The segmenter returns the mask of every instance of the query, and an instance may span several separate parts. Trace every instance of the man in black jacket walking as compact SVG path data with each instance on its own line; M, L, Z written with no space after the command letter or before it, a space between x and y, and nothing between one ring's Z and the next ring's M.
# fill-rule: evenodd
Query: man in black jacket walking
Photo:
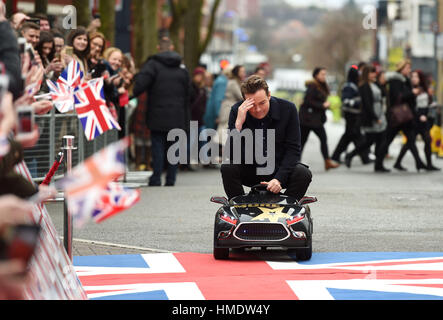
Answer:
M312 180L312 175L307 166L300 163L301 153L301 142L298 112L294 104L285 100L271 97L266 81L257 76L252 76L242 84L242 94L246 100L238 103L232 107L229 120L230 140L228 146L235 146L232 141L234 139L232 132L241 134L246 130L251 130L251 136L255 140L243 143L241 150L241 161L237 161L235 155L238 150L229 151L230 157L226 158L221 168L221 172L225 191L229 199L244 194L243 185L250 187L259 184L267 185L267 191L277 194L286 188L285 194L300 200L305 194ZM253 148L259 149L261 144L265 158L273 157L273 167L268 169L269 165L267 162L265 170L257 157L261 156L256 153L252 163L248 163L246 154ZM270 135L270 130L274 130L275 145L269 144ZM259 129L264 131L262 136L256 134Z
M161 38L159 45L159 53L149 58L136 77L133 93L135 97L147 91L147 105L146 120L147 126L151 131L153 170L153 174L150 179L149 186L161 186L161 176L164 166L166 152L173 142L167 142L167 136L169 131L175 129L180 129L187 130L189 125L190 113L189 107L190 105L190 77L187 70L182 64L182 59L180 55L176 53L170 39L166 38ZM166 181L166 186L172 186L175 184L178 165L173 165L168 162Z

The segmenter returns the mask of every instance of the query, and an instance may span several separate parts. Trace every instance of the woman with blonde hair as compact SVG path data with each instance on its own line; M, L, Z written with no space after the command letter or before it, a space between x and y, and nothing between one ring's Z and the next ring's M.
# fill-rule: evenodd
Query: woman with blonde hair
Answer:
M103 57L106 47L106 39L103 33L99 32L93 32L89 34L90 49L90 53L89 58L92 63L98 63Z

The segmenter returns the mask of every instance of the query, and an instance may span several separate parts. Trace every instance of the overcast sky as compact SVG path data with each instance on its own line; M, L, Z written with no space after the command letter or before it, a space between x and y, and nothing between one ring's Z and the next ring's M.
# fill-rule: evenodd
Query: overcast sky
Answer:
M316 5L320 7L327 7L338 8L344 6L342 5L348 1L349 0L285 0L289 3L291 3L295 5L302 6ZM375 5L377 1L375 0L355 0L357 4L362 6L370 4Z

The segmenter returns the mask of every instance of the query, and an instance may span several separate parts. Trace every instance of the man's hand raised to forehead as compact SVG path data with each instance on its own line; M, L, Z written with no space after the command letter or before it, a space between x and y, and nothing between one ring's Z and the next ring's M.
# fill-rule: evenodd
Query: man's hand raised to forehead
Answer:
M246 99L239 108L238 111L237 119L235 125L237 130L240 131L241 131L244 123L245 123L247 114L250 109L254 107L255 102L254 99L248 98L250 99Z

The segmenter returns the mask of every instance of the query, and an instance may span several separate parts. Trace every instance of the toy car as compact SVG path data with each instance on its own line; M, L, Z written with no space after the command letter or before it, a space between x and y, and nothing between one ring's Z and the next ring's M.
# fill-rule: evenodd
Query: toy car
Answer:
M298 201L294 198L281 194L274 194L266 190L266 185L258 185L251 188L250 194L235 197L229 201L224 197L212 197L211 202L224 205L216 212L214 231L213 255L216 260L229 259L230 249L238 248L269 247L282 247L287 249L290 255L295 254L297 260L311 260L312 252L313 221L308 204L318 201L315 197L306 197Z

